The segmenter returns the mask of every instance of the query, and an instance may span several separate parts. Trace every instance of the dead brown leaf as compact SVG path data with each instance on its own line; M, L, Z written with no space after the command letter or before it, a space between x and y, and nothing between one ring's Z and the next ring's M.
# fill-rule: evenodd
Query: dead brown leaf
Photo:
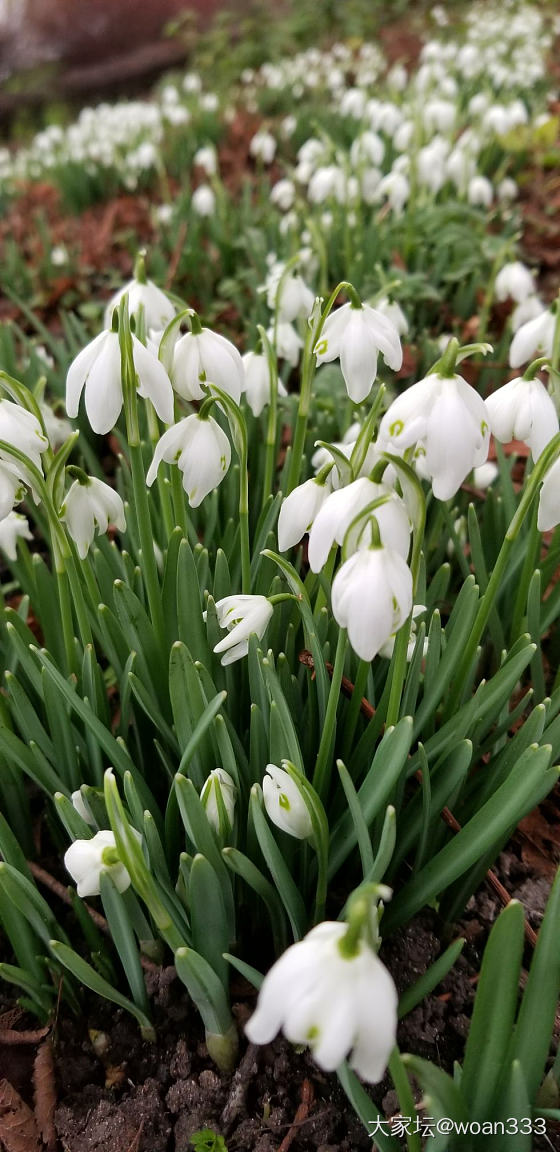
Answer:
M34 1114L19 1094L6 1079L1 1079L0 1084L0 1140L7 1152L42 1152L38 1126Z
M35 1115L46 1152L56 1152L57 1140L54 1118L57 1101L57 1095L52 1041L50 1035L41 1045L36 1054L33 1071Z

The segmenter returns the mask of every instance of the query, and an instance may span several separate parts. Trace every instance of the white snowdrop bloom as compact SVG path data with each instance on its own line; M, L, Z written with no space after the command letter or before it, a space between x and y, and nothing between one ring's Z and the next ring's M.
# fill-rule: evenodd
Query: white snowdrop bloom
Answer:
M19 405L7 399L0 399L0 441L4 441L28 457L35 467L42 471L41 455L46 451L49 445L47 440L36 417L30 412ZM13 470L15 475L25 477L24 466L0 449L0 459L5 462L4 469Z
M377 168L382 164L385 152L385 146L380 136L371 131L364 131L353 141L350 151L350 159L353 167L357 167L364 164L369 164Z
M347 629L350 644L361 660L372 661L389 639L405 622L411 613L413 602L412 576L407 564L400 553L388 547L363 547L356 552L338 569L332 585L332 606L333 614L339 626Z
M435 131L440 132L449 132L454 125L457 114L457 106L451 101L433 98L426 103L421 112L423 123L426 130L431 133Z
M155 481L160 462L176 463L183 475L182 483L192 507L198 507L206 496L220 484L229 467L231 456L231 447L227 436L215 420L210 417L202 419L199 414L193 414L183 419L165 432L158 442L146 479L148 487Z
M154 214L158 224L165 226L171 223L174 213L172 204L163 203L156 206L154 210Z
M406 335L409 327L406 317L398 302L391 300L384 295L375 302L375 309L388 319L394 327L400 336Z
M213 144L208 144L199 148L195 153L193 159L193 166L197 166L205 172L207 176L212 176L216 174L217 170L217 153Z
M404 173L393 170L383 177L379 184L378 192L381 197L386 197L391 208L397 216L402 215L405 206L408 200L410 192L410 185L408 180Z
M15 504L22 500L25 492L25 484L29 482L25 477L25 468L16 462L10 463L0 458L0 523L10 514Z
M282 830L297 839L306 839L312 836L312 822L307 806L296 783L287 771L273 764L268 764L262 784L264 806L271 821Z
M556 435L560 427L555 405L542 380L537 376L531 379L520 377L513 379L498 389L486 399L486 406L489 413L491 431L498 440L505 443L515 439L523 441L530 447L534 460L537 460L547 443Z
M298 214L294 209L285 213L281 218L279 222L279 231L282 236L287 236L290 232L294 232L299 229L300 224Z
M446 160L446 169L448 177L452 180L459 192L465 193L471 179L475 178L476 172L476 161L470 150L459 142L452 150Z
M410 522L405 503L394 491L384 484L377 484L365 477L361 477L349 484L330 493L315 514L309 537L308 556L311 571L318 573L324 566L334 544L342 545L350 526L359 513L376 500L384 500L370 515L369 520L374 518L378 526L381 543L407 558L410 544ZM352 536L346 543L351 550L358 548L361 539L369 534L368 522L364 519L354 528Z
M393 136L393 144L397 152L407 152L411 145L414 136L415 128L414 121L406 119L397 128Z
M220 627L228 630L227 634L213 649L214 653L222 656L221 663L226 666L247 655L250 636L254 634L260 639L263 637L273 613L273 606L265 596L260 595L239 594L226 597L216 602L216 610Z
M560 522L560 459L557 459L546 474L540 492L537 523L538 530L542 532L549 531L556 527Z
M72 433L72 428L69 422L64 418L57 416L49 404L45 402L41 402L39 406L46 433L50 444L55 452L68 438Z
M521 303L529 297L534 295L536 290L533 275L529 268L520 261L513 261L504 265L497 274L495 282L495 293L497 300L503 301L509 297L517 303Z
M310 529L320 509L328 495L329 488L312 477L297 487L288 495L284 499L280 510L278 522L278 545L281 552L285 551L295 546Z
M244 389L248 403L254 416L258 418L266 405L270 404L271 383L270 370L267 356L250 350L242 358L245 377ZM279 378L277 388L279 396L287 396L287 391Z
M483 491L490 487L492 483L496 480L499 475L499 469L497 465L491 461L487 461L486 463L473 469L473 482L475 487Z
M297 116L290 114L283 118L281 125L281 132L285 139L289 139L292 137L297 127Z
M103 830L96 833L91 839L74 841L65 853L64 864L76 884L78 896L84 898L100 894L100 877L103 872L110 876L118 891L122 893L131 885L130 876L126 868L116 857L117 850L114 834L109 830ZM134 830L137 839L141 840L139 834Z
M271 203L278 207L284 212L288 212L292 207L294 203L296 194L296 189L293 181L287 178L283 178L274 184L270 193L270 199Z
M515 180L510 177L506 177L497 185L496 193L499 201L507 204L517 199L519 192L518 186Z
M281 322L291 323L299 317L306 317L311 313L315 298L314 294L299 275L291 273L284 275L284 264L279 264L273 268L267 279L267 306L272 310L278 309L278 315Z
M192 94L200 93L202 88L202 80L198 73L193 72L189 72L185 74L182 82L182 86L185 92Z
M196 215L202 218L207 218L215 215L216 205L216 197L214 192L210 185L204 183L199 185L193 193L191 199L191 206Z
M348 449L348 457L360 431L361 425L359 421L354 421L344 434L341 442L334 442L334 447L341 450ZM315 450L311 458L311 463L316 473L326 464L331 462L332 458L327 449L321 446Z
M284 360L293 367L298 364L300 352L303 347L303 341L296 330L290 322L281 321L275 326L271 326L267 331L268 337L276 351L278 357Z
M361 119L364 115L367 99L366 94L363 89L354 87L346 90L342 98L339 109L340 116L349 117L357 120Z
M220 835L220 814L222 806L218 800L222 801L229 828L226 833L229 835L233 826L237 794L237 789L235 783L230 774L222 768L217 768L211 771L202 788L200 798L208 820L216 833Z
M460 376L445 377L432 373L406 390L391 405L381 421L378 442L379 447L386 443L390 452L402 453L405 449L415 445L415 461L422 475L430 479L435 497L441 500L451 499L473 468L482 464L487 460L489 442L489 415L485 403L472 387Z
M365 204L372 206L379 201L379 187L382 177L380 169L370 167L362 170L360 174L360 187L361 197ZM331 214L331 225L333 219Z
M492 202L494 194L492 184L485 176L479 175L472 177L468 183L467 196L469 203L474 206L489 207Z
M406 658L408 662L412 659L415 650L417 638L417 618L426 611L426 606L422 604L414 604L412 611L412 616L410 626L410 636L407 647ZM393 654L396 638L395 632L379 650L378 655L390 660ZM424 637L423 654L427 654L428 644L428 638Z
M277 145L275 138L271 133L265 130L259 130L252 138L250 142L249 149L250 155L266 165L270 165L274 159L276 153Z
M376 378L378 353L381 352L388 366L398 372L402 364L402 349L398 332L391 320L366 303L359 309L348 303L328 315L319 340L314 349L318 365L340 358L341 369L350 398L356 403L361 403L369 394Z
M440 137L435 137L430 143L419 150L416 160L418 179L421 185L428 188L436 196L447 180L446 159L449 150L447 142Z
M509 357L510 366L515 368L530 361L538 355L552 356L552 352L556 317L554 313L547 309L539 314L534 318L527 321L518 328L511 343Z
M489 97L487 93L483 92L477 92L469 101L468 106L468 110L470 117L477 117L483 114L489 106Z
M527 297L514 308L510 319L512 331L517 332L520 327L528 321L536 318L546 311L545 306L539 297L535 294Z
M68 252L64 245L57 245L53 247L50 255L51 263L56 267L61 267L68 263Z
M311 203L319 204L332 197L343 203L345 198L345 188L346 182L344 172L339 166L333 164L318 168L311 177L308 187L308 196Z
M83 477L73 483L66 496L61 511L61 516L67 525L69 533L76 544L80 558L85 559L94 537L96 527L100 534L106 533L110 522L114 523L119 531L125 531L126 523L123 501L117 492L105 483L94 477Z
M68 417L75 418L78 414L80 398L85 387L85 405L87 417L94 432L101 435L108 433L117 423L123 404L123 396L121 376L121 357L118 333L111 331L103 331L79 353L70 366L66 380L66 406ZM132 334L132 350L134 366L138 379L137 391L140 396L151 401L160 419L169 425L173 419L173 393L170 380L161 362Z
M229 395L238 404L245 382L242 358L238 350L228 339L203 326L200 332L189 332L178 338L173 351L173 362L171 372L173 386L179 395L189 401L202 399L205 394L201 384L214 384Z
M137 316L142 307L146 328L163 329L172 321L176 314L176 309L165 293L149 280L143 282L134 278L117 291L107 305L104 315L104 325L106 329L110 329L114 310L118 308L123 295L128 294L129 316Z
M350 1053L350 1066L367 1082L376 1083L382 1079L396 1039L398 997L393 980L373 949L362 939L354 955L347 956L341 946L347 927L344 923L327 921L318 925L302 940L288 948L267 974L259 993L256 1010L244 1029L251 1043L264 1044L271 1041L281 1028L289 1041L296 1044L309 1044L316 1063L326 1071L334 1071Z
M29 540L33 538L27 518L23 515L19 514L14 511L10 511L7 515L0 519L0 550L12 561L17 560L17 543L18 539Z
M199 103L199 107L203 112L212 113L217 112L219 105L218 95L212 91L201 95Z
M387 84L399 92L404 92L408 82L408 73L404 64L400 63L395 63L387 74Z

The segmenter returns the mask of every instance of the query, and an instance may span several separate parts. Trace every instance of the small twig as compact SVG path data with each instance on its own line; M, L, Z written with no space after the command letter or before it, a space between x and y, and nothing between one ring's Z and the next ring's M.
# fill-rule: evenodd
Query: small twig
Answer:
M306 1078L303 1082L301 1090L301 1102L297 1110L291 1126L278 1149L278 1152L287 1152L291 1146L298 1133L298 1128L303 1121L307 1119L309 1112L314 1100L314 1091L313 1086L310 1080Z
M486 879L500 900L504 907L510 903L512 898L493 870L489 869L486 874ZM456 833L461 832L462 826L446 805L441 811L441 817L448 827ZM537 940L537 935L525 917L524 926L525 936L530 946L535 947ZM370 721L375 714L375 708L363 697L360 704L360 711ZM299 656L300 663L314 670L314 662L312 654L305 649ZM345 678L341 689L351 698L354 688L353 683ZM421 784L422 778L421 770L416 770L415 777ZM328 673L332 677L332 665L326 662L325 666Z
M56 895L68 906L72 907L72 901L67 888L43 868L32 861L27 860L27 864L34 878ZM83 905L93 922L102 933L110 937L111 935L107 920L103 916L84 901ZM160 970L160 966L156 964L141 954L141 964L145 971L156 972Z
M234 1074L228 1098L222 1112L220 1124L226 1135L242 1109L246 1098L250 1082L258 1071L259 1055L261 1049L256 1045L250 1043Z

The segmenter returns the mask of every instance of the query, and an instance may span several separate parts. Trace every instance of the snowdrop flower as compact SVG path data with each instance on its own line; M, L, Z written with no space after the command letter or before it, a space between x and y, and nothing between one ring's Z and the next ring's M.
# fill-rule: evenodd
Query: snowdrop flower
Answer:
M300 316L307 316L311 313L315 298L313 293L299 275L292 274L284 275L284 264L276 264L267 278L267 305L271 310L278 309L278 315L281 322L291 323Z
M408 554L410 539L410 523L404 500L384 484L377 484L366 478L359 478L352 483L329 494L315 515L309 536L308 557L311 570L317 573L323 568L335 543L341 545L352 522L368 505L379 499L385 500L370 514L377 524L382 544L398 552L405 560ZM358 548L359 540L367 530L367 525L364 521L357 526L357 537L347 542L349 548Z
M15 504L22 500L24 495L26 480L24 476L24 467L17 462L9 463L0 459L0 524L10 514Z
M303 347L303 341L292 324L281 320L278 324L272 326L267 329L267 336L275 349L278 357L284 360L294 368L297 364L299 359L300 351Z
M50 256L52 265L56 267L64 266L68 261L68 253L66 248L62 245L56 245L52 250Z
M280 510L278 522L278 542L279 550L283 552L296 545L310 529L320 509L328 495L328 489L325 484L315 478L311 478L294 489L284 500Z
M142 307L144 314L146 329L164 329L172 321L176 314L176 309L165 293L151 281L134 278L117 291L107 305L104 315L104 325L107 330L111 328L113 313L118 307L123 296L128 295L129 316L137 316Z
M417 638L417 618L426 611L426 606L422 604L414 604L412 611L412 615L410 627L410 635L407 647L406 659L409 663L414 654ZM381 647L378 654L385 658L390 660L393 654L396 638L396 634L392 634L388 640ZM426 636L424 640L423 651L425 656L428 646L428 639Z
M535 283L531 272L521 261L514 261L504 265L496 276L495 285L495 293L498 301L503 301L509 297L517 303L521 303L529 297L534 296L535 292Z
M323 327L321 336L314 349L318 365L340 358L341 369L350 398L356 403L361 403L369 395L377 374L377 358L380 350L389 367L399 370L402 364L402 350L398 332L392 321L370 306L365 304L358 308L351 303L347 303L328 316Z
M372 661L389 639L404 623L411 613L413 602L412 576L405 560L400 553L389 547L363 547L356 552L339 569L332 584L332 606L333 614L339 626L347 629L350 644L361 660Z
M76 544L81 559L85 559L94 537L96 526L99 533L104 534L107 530L110 522L114 522L119 531L125 531L126 525L123 501L117 492L105 483L94 477L88 477L84 474L73 483L65 498L61 511L61 515L67 525L69 533Z
M68 417L75 418L78 414L80 398L85 387L85 406L88 419L93 431L101 435L108 433L117 423L123 404L123 396L121 376L121 356L118 332L103 331L81 351L71 364L66 378L66 406ZM151 401L160 419L167 424L173 422L173 392L169 378L161 362L132 334L132 350L134 367L138 377L138 394Z
M212 217L215 213L216 207L216 197L212 188L207 184L201 184L193 193L191 199L191 206L196 215L202 218Z
M408 180L404 173L393 170L381 179L378 187L379 197L386 197L391 208L397 217L401 215L408 200L410 192L410 185Z
M537 316L521 325L515 334L510 348L509 361L511 367L515 368L533 359L536 355L540 354L550 357L552 353L556 316L551 310L547 309Z
M244 1029L251 1043L269 1043L281 1028L289 1041L295 1044L309 1044L316 1063L326 1071L334 1071L350 1053L350 1066L367 1082L376 1083L382 1079L396 1039L397 1013L397 992L391 976L375 952L365 940L360 941L354 953L347 955L343 947L343 939L347 931L346 923L326 921L318 925L301 941L291 946L270 969L260 990L256 1010Z
M110 876L118 891L122 893L127 890L131 883L128 871L118 858L115 838L112 831L103 830L96 833L90 840L75 840L64 855L64 864L76 884L78 896L84 898L100 894L100 877L103 872ZM136 836L141 840L137 831Z
M408 322L405 315L398 302L391 300L388 297L384 296L376 301L375 306L376 310L383 316L390 321L400 336L405 336L408 332Z
M542 314L546 310L545 306L539 297L535 294L527 297L515 307L511 315L511 326L513 333L516 333L522 325Z
M203 327L199 332L194 329L180 337L174 347L171 375L174 388L185 400L201 400L205 395L201 383L214 384L229 395L238 405L245 382L245 378L242 359L240 353L231 342L221 335Z
M518 187L514 179L510 177L505 177L498 185L496 190L499 201L508 204L515 200L518 195Z
M49 404L45 402L41 402L39 406L46 433L50 444L54 451L64 443L72 433L72 428L69 422L65 419L57 416Z
M431 480L434 495L441 500L450 499L473 468L484 463L488 455L489 437L489 415L484 402L460 375L446 377L433 373L408 389L394 401L382 419L379 434L380 445L385 443L390 451L401 453L407 448L416 445L415 457L417 466L422 475Z
M200 798L206 813L207 818L217 835L223 834L229 837L233 824L237 793L236 785L230 774L222 768L218 768L211 771L202 788ZM222 829L224 812L228 827Z
M345 199L345 178L343 170L335 164L327 166L323 166L317 169L311 177L308 187L308 196L311 203L316 204L322 203L332 196L342 204Z
M492 202L494 193L491 182L485 176L479 175L471 178L468 184L467 193L467 197L470 204L474 206L489 207Z
M244 389L248 403L254 416L259 417L265 405L270 404L271 381L269 365L267 356L250 350L242 358L245 377L245 384ZM287 396L287 391L279 378L277 388L279 396Z
M17 539L32 540L32 536L27 518L23 515L11 511L4 518L0 519L0 550L12 561L17 560Z
M476 488L483 491L487 489L495 481L499 474L499 469L496 464L491 461L487 461L486 463L473 469L473 482Z
M312 824L309 812L302 795L294 780L287 771L273 764L267 764L266 773L262 783L264 806L271 821L282 830L297 839L307 839L312 836Z
M559 420L554 403L543 381L536 376L532 378L520 377L511 380L486 399L486 406L489 414L491 431L499 441L506 443L514 439L524 441L530 447L534 460L537 460L546 445L560 429Z
M267 598L261 595L238 594L226 597L215 603L220 628L227 628L228 633L213 649L214 653L222 656L221 665L228 665L247 655L250 636L255 633L260 640L263 636L273 614L273 607Z
M198 507L206 496L220 484L229 467L231 456L231 447L227 435L213 418L193 414L183 419L165 432L158 442L146 479L148 487L154 482L161 462L176 463L183 475L183 487L187 494L191 507Z
M6 399L0 399L0 440L4 441L9 444L28 457L38 470L42 471L41 455L46 451L49 445L47 440L36 417L30 412L19 405ZM0 458L11 473L12 469L15 475L24 476L24 466L7 454L3 456L0 448Z
M260 130L252 137L249 147L250 156L259 160L266 165L271 164L275 156L277 145L275 138L272 134L264 130Z
M215 148L211 143L198 149L193 158L193 165L199 167L205 171L206 175L211 176L216 174L217 170L217 153Z
M540 492L537 522L538 530L542 532L552 530L560 523L560 457L555 462L546 474Z
M283 212L287 212L292 208L295 201L296 191L293 181L287 178L283 178L272 186L270 194L270 199L271 203L280 208Z

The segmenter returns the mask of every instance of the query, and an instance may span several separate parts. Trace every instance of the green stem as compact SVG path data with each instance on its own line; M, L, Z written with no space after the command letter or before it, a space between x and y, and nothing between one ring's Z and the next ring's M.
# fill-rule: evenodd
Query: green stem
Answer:
M249 484L247 435L241 439L239 489L239 508L241 563L241 581L243 594L249 594L251 587L251 564L249 522Z
M395 1047L391 1055L388 1067L398 1097L401 1116L414 1120L416 1113L416 1108L409 1080L400 1055L399 1048ZM412 1131L407 1131L406 1136L408 1152L421 1152L422 1146L420 1135L413 1127Z
M68 576L65 565L65 561L53 541L54 559L61 620L67 668L67 672L76 674L78 670L74 640L74 629Z
M70 588L77 619L82 645L84 648L89 645L93 646L93 637L84 597L82 585L78 573L74 557L70 556L67 561L67 570ZM87 567L87 560L84 564L84 568Z
M451 693L449 706L450 712L459 705L464 684L495 601L499 593L512 548L527 514L539 490L541 483L550 467L560 453L560 432L548 444L537 461L515 513L508 528L485 592L480 601L478 611L460 662L454 686Z
M313 786L320 797L323 798L328 783L327 774L336 734L336 718L347 646L347 632L342 627L339 631L335 659L325 717L313 778Z
M140 444L129 441L129 447L132 475L135 510L138 525L142 558L142 569L151 617L158 642L163 652L165 630L161 594L154 550L154 542L141 448Z
M353 691L348 709L344 733L343 748L341 757L346 763L353 745L354 735L360 712L362 699L365 694L370 668L368 661L360 660L358 667Z
M262 502L262 507L266 504L269 495L272 491L275 466L278 411L278 376L277 361L275 353L263 327L259 325L258 330L264 352L267 358L270 380L270 401L267 424L265 462Z
M185 495L183 487L181 474L177 466L172 465L170 468L171 482L171 489L175 524L180 527L185 538L189 540L189 525L185 501Z

